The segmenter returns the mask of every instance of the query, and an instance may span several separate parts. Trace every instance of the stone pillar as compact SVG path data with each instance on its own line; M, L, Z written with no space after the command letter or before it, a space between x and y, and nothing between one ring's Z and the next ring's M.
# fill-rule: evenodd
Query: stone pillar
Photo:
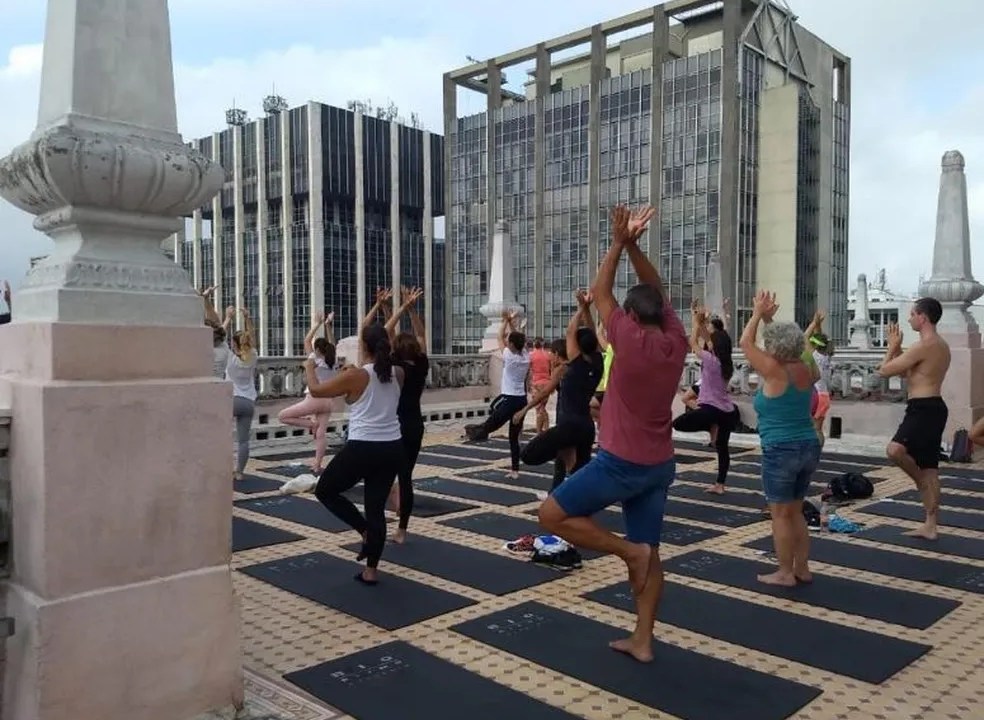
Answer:
M971 303L984 294L984 287L974 279L972 270L968 207L964 157L957 151L947 151L943 157L939 191L935 241L931 278L920 285L920 295L936 298L943 305L943 315L936 329L950 345L952 360L943 388L943 395L950 412L945 441L949 441L952 432L958 428L970 428L974 421L984 413L984 352L981 348L981 334L979 326L967 310Z
M67 718L185 720L215 709L229 711L243 702L238 610L229 570L232 487L228 440L232 431L230 386L211 378L211 332L202 325L201 303L183 269L165 259L159 244L220 189L224 172L183 142L177 131L167 0L133 0L111 3L88 0L49 0L38 127L29 140L0 161L0 196L37 217L35 226L56 241L53 253L30 271L19 295L16 320L1 329L0 394L11 406L12 575L0 588L16 626L7 642L1 717L19 720L63 720Z
M717 253L711 253L708 259L705 274L704 296L703 300L704 306L710 313L724 319L724 289L720 258Z
M849 347L865 350L871 349L871 339L869 330L870 326L868 292L868 284L865 274L859 274L855 298L855 318L850 324L850 334Z
M500 385L502 369L498 338L502 320L502 313L506 311L519 313L525 320L523 307L517 302L514 287L511 242L505 222L498 222L492 240L492 254L489 279L489 298L487 303L479 309L488 322L480 353L493 353L490 362L490 386L496 390Z

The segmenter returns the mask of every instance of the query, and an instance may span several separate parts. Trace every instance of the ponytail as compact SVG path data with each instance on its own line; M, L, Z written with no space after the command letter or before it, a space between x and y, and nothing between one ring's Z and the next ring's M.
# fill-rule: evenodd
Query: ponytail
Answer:
M393 370L392 350L388 333L382 324L376 323L363 328L362 341L368 354L372 357L375 374L380 382L387 383L392 380Z

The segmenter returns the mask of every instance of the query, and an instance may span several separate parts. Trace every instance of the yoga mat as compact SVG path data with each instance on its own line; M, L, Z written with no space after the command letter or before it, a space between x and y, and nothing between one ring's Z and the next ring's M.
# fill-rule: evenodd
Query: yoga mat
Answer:
M726 642L872 684L882 683L932 649L927 645L878 634L854 627L809 617L671 582L666 584L657 617L658 621ZM587 599L631 613L635 613L635 604L628 583L620 583L583 595Z
M304 474L312 474L310 467L305 464L299 464L297 465L285 465L268 468L264 468L262 471L294 478Z
M303 536L257 522L238 517L232 517L232 552L238 552L305 539Z
M834 576L815 574L813 583L789 588L765 585L757 580L757 575L775 571L775 564L697 550L664 561L664 572L703 580L845 613L917 629L926 629L960 605L957 601Z
M255 494L275 491L279 489L283 483L283 481L246 474L245 473L242 480L234 481L233 491L245 494Z
M675 522L664 518L661 530L661 542L672 545L685 546L723 535L723 532L704 528L690 526L686 524ZM624 535L626 531L623 516L620 510L607 509L595 514L593 518L600 526L613 533ZM538 510L528 510L527 514L536 515Z
M984 481L984 471L980 468L964 465L941 464L939 470L939 474L955 477L974 479L980 481Z
M883 454L872 456L857 454L832 452L824 450L822 455L822 459L828 459L835 462L860 464L878 467L884 467L892 465L892 462L886 458Z
M387 546L383 556L384 561L413 569L494 595L504 595L557 579L557 573L540 565L499 554L494 554L443 540L438 540L412 534L404 545L392 544ZM361 542L342 547L356 554L361 550Z
M655 662L644 664L609 648L608 641L628 635L624 630L535 602L529 602L453 626L455 632L637 703L677 717L691 720L785 720L821 694L820 690L665 643L654 644Z
M726 478L726 487L731 488L741 488L761 492L762 488L762 482L758 475L751 477L736 475L733 465ZM689 470L677 474L676 478L678 482L697 484L705 488L715 483L717 478L716 472ZM675 494L677 486L676 482L671 488L671 494Z
M818 467L818 471L824 471L837 474L852 473L866 475L880 470L881 466L875 465L871 463L847 463L835 461L822 456Z
M678 449L709 453L716 453L716 449L705 443L694 441L674 439L673 444L674 448ZM755 448L742 446L730 446L729 451L732 456L752 451Z
M488 512L437 521L437 524L444 525L505 541L515 540L525 535L532 535L536 536L547 534L545 530L533 519L520 518L495 512ZM603 555L595 551L578 549L584 560L594 559Z
M949 507L969 510L984 511L984 495L963 495L945 492L946 488L944 486L940 503L941 507ZM918 490L913 489L894 495L890 496L890 499L903 502L909 502L921 504L922 500ZM982 527L984 529L984 517L981 517Z
M510 477L506 469L501 468L474 471L465 473L455 473L461 478L481 480L542 491L549 491L552 485L552 476L548 476L538 473L532 473L521 470L517 479Z
M918 522L923 522L925 515L924 509L919 505L888 502L876 502L857 510L863 513L884 517L908 520ZM984 514L951 510L944 507L940 510L938 521L940 525L969 530L984 531Z
M507 718L539 720L566 720L575 716L474 673L402 641L395 641L286 675L285 679L347 715L362 720L391 720L395 717L422 718L429 720L500 720Z
M949 560L921 557L902 552L871 547L846 539L837 539L812 535L810 545L810 559L823 563L867 571L891 577L936 585L984 595L984 568ZM744 543L745 547L772 552L773 547L772 537Z
M708 504L700 504L678 500L670 496L667 501L665 515L676 518L680 518L733 528L745 526L763 520L761 513L756 513ZM763 501L762 508L766 507Z
M682 498L731 507L760 510L767 505L764 495L760 493L751 493L727 490L723 496L707 492L706 489L693 485L675 484L671 487L670 495Z
M240 572L317 603L344 613L387 630L393 630L412 625L475 604L474 600L388 573L381 573L378 586L368 586L353 579L364 565L322 553L311 553L241 568Z
M298 451L259 455L259 454L252 455L252 459L262 462L301 460L313 458L314 452L312 442L312 449L308 451Z
M963 477L948 475L941 468L941 486L943 490L951 489L956 490L978 492L984 492L984 478L980 479L976 479L971 477Z
M676 451L675 456L676 463L679 465L696 464L716 460L716 454L708 454L703 456L677 452Z
M428 454L433 453L469 459L478 459L490 461L504 460L509 458L509 454L508 449L504 451L480 447L476 444L462 445L455 445L443 444L441 445L428 446L424 449Z
M429 518L477 508L478 506L423 494L415 493L412 515L419 518ZM342 494L356 505L363 506L364 492L363 486L359 484Z
M457 457L447 457L425 453L420 453L417 460L417 464L429 465L435 467L440 467L454 469L461 469L478 467L489 464L489 462L481 459L468 459Z
M853 537L870 541L922 550L948 555L959 556L977 560L984 560L984 538L979 539L950 534L942 534L935 542L920 538L906 535L908 528L890 525L881 525L856 533Z
M536 501L538 496L529 492L523 492L477 483L438 477L429 477L414 481L415 490L459 497L469 500L501 505L509 507Z
M295 495L291 496L274 496L234 502L234 506L244 510L248 510L304 525L331 533L351 530L348 526L331 514L320 502Z

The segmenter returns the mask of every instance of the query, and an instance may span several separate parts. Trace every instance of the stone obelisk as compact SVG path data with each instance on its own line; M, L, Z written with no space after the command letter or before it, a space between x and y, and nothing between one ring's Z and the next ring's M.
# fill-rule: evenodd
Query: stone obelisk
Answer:
M703 297L704 308L713 315L724 318L724 294L723 279L719 254L715 252L710 254L707 263L705 275L704 298Z
M492 243L488 300L479 310L488 321L481 348L481 353L491 353L489 370L492 395L498 394L502 370L502 358L499 352L499 332L501 327L503 311L515 313L523 320L525 313L524 308L517 302L514 287L511 245L509 232L505 223L500 221L496 223Z
M920 295L936 298L943 305L943 315L937 329L950 345L952 361L942 390L949 409L949 420L946 439L948 443L953 430L961 427L968 428L984 411L984 352L981 348L981 335L979 327L968 309L972 302L984 295L984 287L974 279L972 270L967 191L964 156L958 151L947 151L943 157L939 190L932 272L931 278L920 285Z
M851 335L849 341L849 347L867 350L872 348L871 339L869 330L871 325L869 311L868 282L865 274L859 274L857 281L857 286L855 296L855 318L850 324Z
M223 182L223 171L183 143L177 129L167 0L49 0L38 125L31 138L0 162L0 196L36 217L35 227L55 240L55 252L31 270L16 301L14 322L0 329L0 399L11 406L12 576L3 589L17 627L7 643L2 717L14 719L187 720L210 710L239 708L243 699L238 607L231 582L231 389L211 376L211 332L202 326L202 307L186 273L162 254L161 241L181 228L183 219L214 196Z

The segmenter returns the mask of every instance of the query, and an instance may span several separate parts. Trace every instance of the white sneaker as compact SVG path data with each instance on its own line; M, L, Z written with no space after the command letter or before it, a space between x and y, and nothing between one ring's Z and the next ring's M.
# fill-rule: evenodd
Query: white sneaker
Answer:
M318 480L313 474L305 474L296 477L284 483L280 489L280 494L285 495L308 493L313 492L317 485Z

